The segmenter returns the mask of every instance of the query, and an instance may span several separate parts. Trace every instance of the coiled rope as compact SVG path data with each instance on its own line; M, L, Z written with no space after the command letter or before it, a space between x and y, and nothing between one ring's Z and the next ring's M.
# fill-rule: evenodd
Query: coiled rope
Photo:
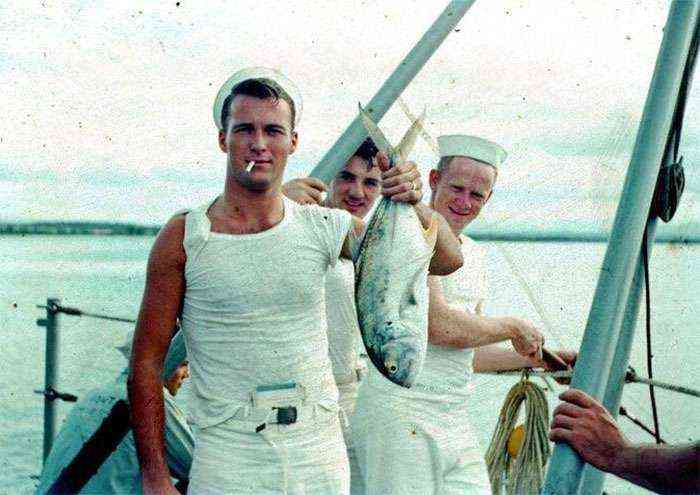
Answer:
M500 495L505 487L505 493L509 495L523 495L539 493L543 484L546 464L551 451L548 437L549 425L549 410L544 391L528 379L528 372L524 371L520 381L510 389L501 409L498 422L485 457L493 493ZM515 429L523 401L526 405L523 442L514 458L509 451L508 443Z

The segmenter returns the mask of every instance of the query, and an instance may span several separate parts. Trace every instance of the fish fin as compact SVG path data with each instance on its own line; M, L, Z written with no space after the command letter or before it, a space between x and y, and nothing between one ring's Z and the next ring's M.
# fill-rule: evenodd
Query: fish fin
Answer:
M424 124L424 120L421 120L418 125L419 127L419 132L421 136L435 154L436 156L440 156L439 147L437 143L427 130ZM413 122L419 120L411 111L403 98L399 96L398 101L400 107L409 120ZM422 114L426 113L425 107Z
M378 150L386 153L392 162L395 160L397 153L396 148L392 146L384 134L366 110L358 103L359 112L362 123L370 138L374 143Z
M420 131L423 127L422 123L425 117L425 109L419 118L413 122L399 144L396 149L401 161L405 161L413 148L417 137Z

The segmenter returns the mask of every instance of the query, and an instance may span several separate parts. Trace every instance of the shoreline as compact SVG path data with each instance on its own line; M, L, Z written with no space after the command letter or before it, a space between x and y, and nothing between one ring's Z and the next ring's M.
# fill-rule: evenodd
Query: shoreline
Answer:
M135 236L140 237L157 235L163 226L105 222L47 222L38 222L0 223L0 235L13 236L42 235L75 236ZM546 230L528 231L520 230L498 231L492 228L480 228L476 227L468 235L476 241L520 242L585 243L607 243L609 238L609 232L597 231L584 231ZM656 243L681 244L700 244L700 233L678 233L660 229L656 236Z

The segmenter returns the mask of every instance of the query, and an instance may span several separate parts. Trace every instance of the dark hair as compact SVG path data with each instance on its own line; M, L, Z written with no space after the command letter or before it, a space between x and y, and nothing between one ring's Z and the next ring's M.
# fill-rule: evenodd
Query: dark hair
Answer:
M374 158L378 152L378 150L371 138L367 137L363 142L357 149L353 155L358 157L362 159L367 162L369 170L374 164Z
M262 78L246 79L233 87L230 93L223 102L221 113L221 125L225 132L230 110L230 106L234 97L238 95L244 95L262 99L266 99L271 98L276 102L281 99L285 101L289 104L291 111L291 128L293 131L296 114L296 109L293 101L289 94L278 84L270 79Z

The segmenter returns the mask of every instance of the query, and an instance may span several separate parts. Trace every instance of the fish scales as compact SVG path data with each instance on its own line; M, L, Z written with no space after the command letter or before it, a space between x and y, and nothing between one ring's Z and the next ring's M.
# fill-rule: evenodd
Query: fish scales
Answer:
M369 223L355 260L356 272L356 304L361 335L370 360L381 373L394 383L408 388L415 383L423 364L427 347L428 319L428 295L427 282L428 268L436 241L437 225L434 221L426 232L423 227L413 207L403 203L394 202L384 197L380 201ZM422 126L423 115L410 126L397 148L392 146L368 113L360 105L359 112L366 130L378 149L387 154L390 160L391 166L406 159Z
M422 366L427 348L428 302L427 275L434 244L434 233L425 231L411 206L383 198L378 205L369 223L356 260L356 303L361 334L369 357L375 367L391 381L405 387L410 387L416 380Z

